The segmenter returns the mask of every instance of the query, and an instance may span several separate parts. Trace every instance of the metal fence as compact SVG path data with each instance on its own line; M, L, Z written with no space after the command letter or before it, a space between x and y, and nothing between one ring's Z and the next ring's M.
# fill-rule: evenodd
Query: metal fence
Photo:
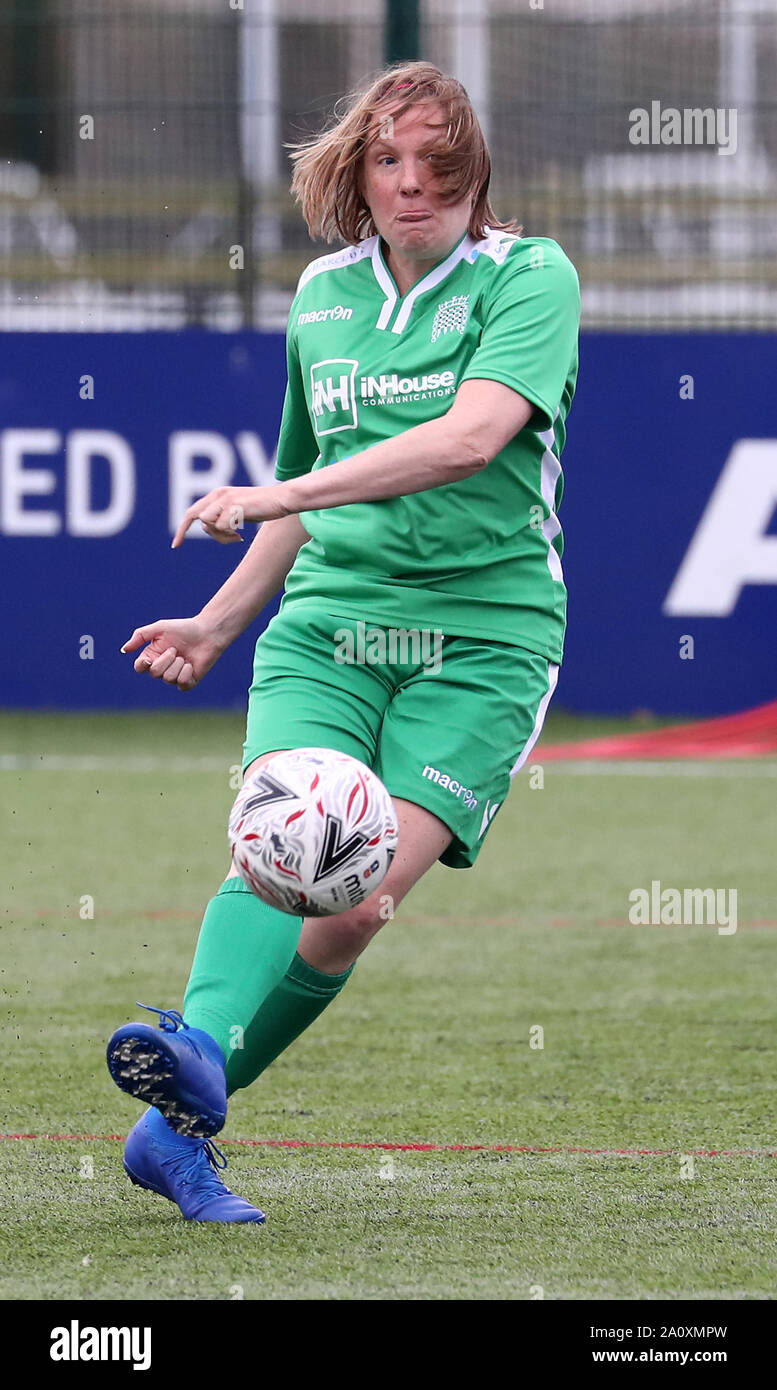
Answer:
M373 0L42 0L2 0L0 7L0 329L103 329L283 327L298 273L325 246L312 246L288 191L289 167L285 144L321 127L338 99L385 58L385 6ZM422 0L419 54L462 77L483 119L494 159L494 200L500 213L517 217L527 233L556 237L579 268L587 327L777 328L777 7L774 0L444 0Z

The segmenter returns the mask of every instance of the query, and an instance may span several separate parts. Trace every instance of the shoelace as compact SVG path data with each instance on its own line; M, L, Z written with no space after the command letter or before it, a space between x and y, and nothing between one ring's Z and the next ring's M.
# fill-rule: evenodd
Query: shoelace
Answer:
M160 1016L159 1026L162 1031L175 1032L180 1028L187 1030L191 1027L185 1022L180 1012L176 1010L165 1010L143 1004L139 1001L136 1001L137 1006L156 1013ZM202 1058L202 1052L193 1039L187 1038L187 1042L194 1050L198 1057Z
M188 1029L189 1025L185 1023L182 1016L179 1011L158 1009L154 1006L148 1006L136 1000L137 1006L152 1012L156 1012L160 1017L159 1027L165 1031L176 1032L180 1026Z
M196 1183L198 1190L203 1196L212 1195L223 1195L226 1187L218 1173L228 1167L227 1158L211 1140L206 1140L191 1151L176 1152L163 1159L161 1167L174 1169L180 1179L190 1184ZM205 1167L200 1163L203 1153L209 1166Z

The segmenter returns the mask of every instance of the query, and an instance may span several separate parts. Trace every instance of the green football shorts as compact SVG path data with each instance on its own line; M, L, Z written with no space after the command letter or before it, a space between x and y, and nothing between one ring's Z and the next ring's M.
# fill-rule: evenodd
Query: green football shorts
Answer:
M286 604L257 639L244 746L243 771L263 752L304 747L328 747L351 755L374 769L391 794L425 807L449 827L454 837L440 861L452 868L473 866L489 827L508 793L511 776L524 764L538 738L559 671L548 659L519 647L486 639L445 635L437 631L385 627L356 618L332 615L316 606Z

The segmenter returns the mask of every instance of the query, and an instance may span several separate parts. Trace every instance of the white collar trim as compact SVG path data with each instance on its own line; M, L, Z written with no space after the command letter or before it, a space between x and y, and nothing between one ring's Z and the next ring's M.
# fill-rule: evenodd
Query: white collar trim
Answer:
M397 302L397 291L393 281L383 261L380 251L380 237L375 235L371 255L373 269L376 279L386 298L376 324L377 329L386 329Z
M417 298L441 283L461 260L470 256L477 243L467 233L445 260L412 286L405 297L392 328L392 333L401 334L406 327ZM398 300L397 290L380 254L380 236L375 236L371 254L372 264L376 279L386 298L376 324L378 329L386 329L393 313Z

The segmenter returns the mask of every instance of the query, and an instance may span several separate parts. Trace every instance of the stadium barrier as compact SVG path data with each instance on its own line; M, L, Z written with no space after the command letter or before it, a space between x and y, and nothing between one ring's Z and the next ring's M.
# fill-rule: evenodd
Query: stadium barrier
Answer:
M75 709L181 708L178 693L132 672L132 658L118 651L135 627L161 616L185 616L197 611L239 560L238 547L220 547L199 534L172 553L169 539L186 505L210 486L270 482L285 379L283 335L191 333L0 334L0 527L6 600L0 702L5 707ZM616 715L641 710L686 716L723 714L771 700L777 692L777 527L777 407L773 387L777 342L772 334L583 334L581 368L563 461L567 484L560 516L566 537L564 566L570 593L569 635L556 703L574 711ZM250 679L252 642L275 603L186 699L186 707L242 708Z

